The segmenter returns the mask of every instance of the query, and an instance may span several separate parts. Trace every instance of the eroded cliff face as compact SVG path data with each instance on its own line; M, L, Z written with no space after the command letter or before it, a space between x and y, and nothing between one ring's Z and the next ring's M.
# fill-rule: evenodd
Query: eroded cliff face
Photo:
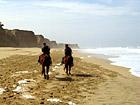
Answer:
M37 42L37 38L34 33L35 32L29 31L14 29L16 30L10 30L1 28L0 31L0 46L3 47L39 47L39 44Z
M57 48L57 43L54 41L50 41L50 40L46 38L45 39L43 35L36 35L37 39L37 43L39 44L39 47L42 47L42 43L46 43L46 45L50 46L52 48Z
M35 32L22 30L14 29L16 30L11 30L11 34L15 37L16 41L19 43L18 47L38 47L39 46L37 42L37 38L34 33Z
M77 49L81 48L77 45L79 44L68 44L71 48ZM58 47L61 48L65 48L65 44L63 43L58 43Z
M78 44L69 44L70 47L75 49L79 49L80 47L79 48Z
M35 35L33 31L22 30L16 29L13 30L3 29L1 25L0 27L0 47L42 47L42 43L45 43L52 48L64 48L64 44L59 44L55 41L51 41L48 39L43 37L45 36L41 35ZM79 48L77 44L70 44L70 47L75 48Z
M3 29L2 27L0 28L0 47L16 47L18 45L17 41L15 40L15 37L12 34L8 33L9 31ZM7 34L8 33L8 34Z
M36 35L37 41L37 42L39 45L39 47L42 47L42 43L44 43L44 36L42 35Z

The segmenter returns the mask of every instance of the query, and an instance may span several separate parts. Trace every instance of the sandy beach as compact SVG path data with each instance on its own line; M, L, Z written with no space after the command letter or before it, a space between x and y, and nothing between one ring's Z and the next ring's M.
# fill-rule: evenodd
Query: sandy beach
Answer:
M140 105L140 78L135 76L131 75L128 68L111 65L109 61L92 57L80 52L76 51L73 52L74 62L74 66L71 71L72 75L71 76L67 76L63 69L64 67L59 65L61 58L63 55L63 50L59 49L51 49L51 55L53 64L50 68L50 79L46 81L41 73L41 65L37 64L38 57L41 53L41 50L38 48L6 48L1 47L0 50L0 105L38 105L42 104L49 105Z

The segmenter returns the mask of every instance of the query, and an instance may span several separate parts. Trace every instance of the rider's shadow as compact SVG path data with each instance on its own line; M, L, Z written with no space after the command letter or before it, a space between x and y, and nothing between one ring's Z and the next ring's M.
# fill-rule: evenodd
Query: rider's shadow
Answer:
M56 77L57 80L62 81L73 81L75 80L69 77L65 77L61 78L62 77Z

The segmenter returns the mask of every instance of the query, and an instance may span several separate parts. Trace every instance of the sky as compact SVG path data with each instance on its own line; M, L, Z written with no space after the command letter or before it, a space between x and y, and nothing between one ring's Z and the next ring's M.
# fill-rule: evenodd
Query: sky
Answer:
M82 48L106 47L111 47L140 46L140 8L139 3L140 5L140 0L0 0L0 21L5 25L4 28L13 29L31 30L35 32L35 34L41 34L50 39L51 40L55 40L59 43L77 43Z

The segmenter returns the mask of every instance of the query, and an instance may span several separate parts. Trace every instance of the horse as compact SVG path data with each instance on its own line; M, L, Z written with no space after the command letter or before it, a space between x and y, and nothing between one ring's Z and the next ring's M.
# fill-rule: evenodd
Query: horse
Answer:
M48 75L49 71L50 61L50 57L46 54L42 55L41 55L40 59L40 63L42 66L42 74L44 74L44 78L45 80L47 76L47 80L49 79L49 73ZM47 75L45 73L45 66L47 70L47 72L46 70Z
M71 75L71 68L73 63L72 58L71 56L65 56L63 60L64 65L65 63L64 70L66 69L66 73L67 75Z

